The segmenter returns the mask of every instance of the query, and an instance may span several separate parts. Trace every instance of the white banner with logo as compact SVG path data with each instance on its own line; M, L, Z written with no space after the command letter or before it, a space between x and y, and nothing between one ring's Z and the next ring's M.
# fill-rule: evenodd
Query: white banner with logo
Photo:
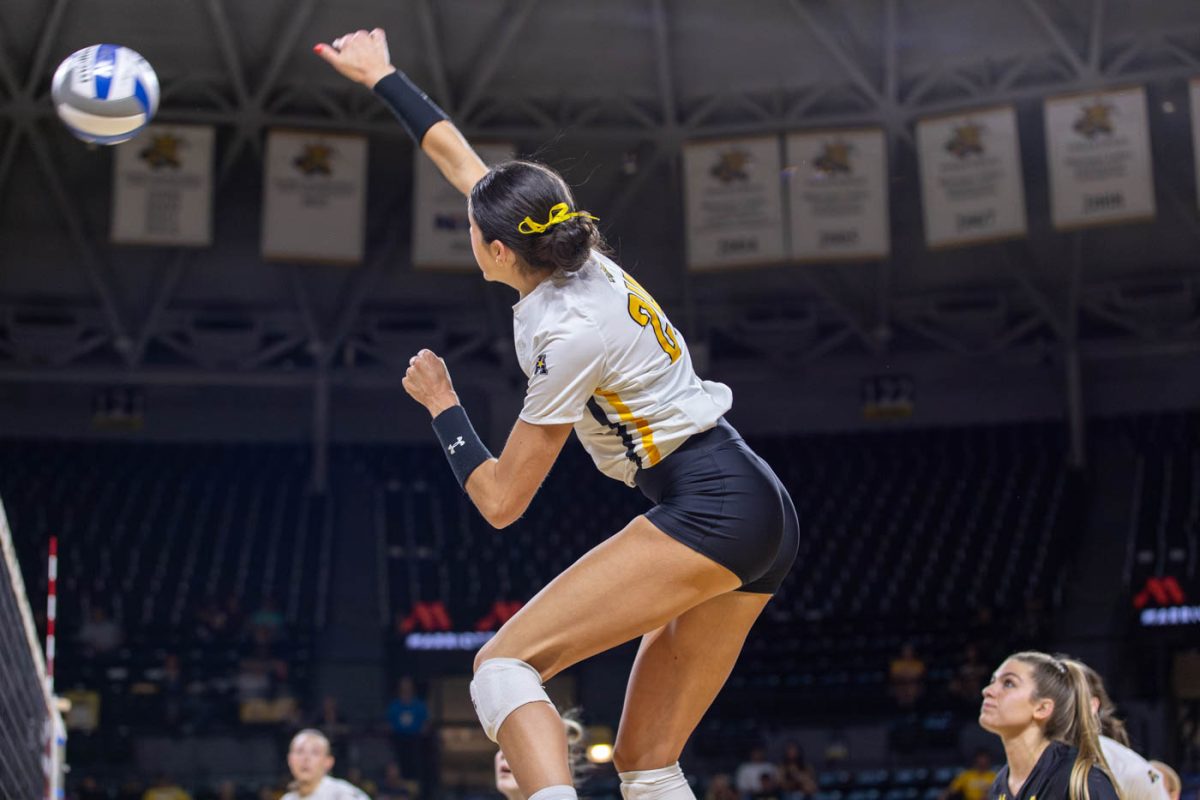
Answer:
M262 251L265 258L349 264L361 262L363 255L366 194L367 140L361 136L291 131L271 131L267 142L263 206Z
M111 239L119 243L190 246L211 245L213 174L214 128L210 126L172 125L148 125L136 138L115 147Z
M415 152L413 209L413 241L412 256L414 266L419 268L472 270L477 268L471 247L466 198L444 178L432 160L419 149ZM515 157L515 147L510 144L486 144L472 144L482 160L489 166Z
M787 172L790 176L791 256L797 260L866 259L886 257L890 246L888 212L887 141L882 129L838 130L795 133L786 138Z
M684 149L685 205L689 265L693 270L778 263L785 259L783 206L779 139L773 136L733 140L688 143Z
M919 154L926 239L929 247L945 247L1023 236L1026 231L1025 199L1015 110L1011 107L999 107L920 120L917 125L917 146Z
M1156 214L1145 89L1136 87L1122 90L1074 95L1046 99L1044 112L1051 191L1053 223L1060 229L1151 218Z
M1193 155L1196 177L1198 199L1200 199L1200 78L1190 81L1190 99L1193 145Z

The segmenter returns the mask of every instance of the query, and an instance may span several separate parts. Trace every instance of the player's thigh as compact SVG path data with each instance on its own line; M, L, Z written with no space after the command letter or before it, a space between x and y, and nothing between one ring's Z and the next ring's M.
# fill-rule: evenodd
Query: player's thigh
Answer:
M545 587L500 629L476 656L475 667L490 658L517 658L537 668L545 680L579 661L658 628L698 604L739 587L741 580L731 571L667 535L640 515L622 530L592 549Z
M685 612L679 617L644 637L631 673L615 747L614 759L620 771L656 769L676 762L691 734L725 683L742 649L746 636L771 596L757 593L731 592L713 598Z

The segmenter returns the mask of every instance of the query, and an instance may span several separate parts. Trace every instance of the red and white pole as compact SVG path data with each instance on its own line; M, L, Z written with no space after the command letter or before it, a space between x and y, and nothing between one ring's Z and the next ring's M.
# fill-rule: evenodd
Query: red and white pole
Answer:
M58 553L58 546L57 537L51 536L49 544L47 610L46 663L46 689L48 696L53 697L54 687L56 640Z
M56 645L57 590L58 558L57 537L52 536L49 541L46 642L45 647L46 673L46 696L51 705L46 734L45 770L46 774L45 794L46 800L57 800L61 792L56 774L54 752L57 729L55 723L57 712L54 708L54 672Z

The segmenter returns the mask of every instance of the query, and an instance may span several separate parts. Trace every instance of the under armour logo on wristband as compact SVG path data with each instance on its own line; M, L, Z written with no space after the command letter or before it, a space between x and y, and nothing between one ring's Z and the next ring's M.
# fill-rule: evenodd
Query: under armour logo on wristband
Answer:
M465 445L463 437L459 436L454 443L450 444L447 448L450 455L454 455L456 448Z

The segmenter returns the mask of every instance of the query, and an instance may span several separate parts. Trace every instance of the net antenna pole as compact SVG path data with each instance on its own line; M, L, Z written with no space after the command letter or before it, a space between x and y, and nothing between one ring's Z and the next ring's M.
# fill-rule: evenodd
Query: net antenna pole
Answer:
M0 500L0 654L0 732L0 798L32 798L47 797L62 800L66 731L60 706L47 690L52 684L47 677L44 651L38 635L4 507Z
M46 696L54 703L54 684L56 644L57 590L58 564L58 536L51 536L49 542L48 565L46 643L45 641L45 678ZM46 731L45 754L45 769L46 775L45 796L46 800L56 800L61 794L61 770L57 767L56 750L56 741L58 733L52 717Z

